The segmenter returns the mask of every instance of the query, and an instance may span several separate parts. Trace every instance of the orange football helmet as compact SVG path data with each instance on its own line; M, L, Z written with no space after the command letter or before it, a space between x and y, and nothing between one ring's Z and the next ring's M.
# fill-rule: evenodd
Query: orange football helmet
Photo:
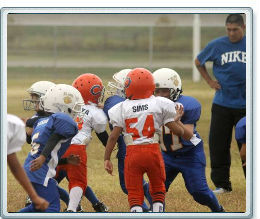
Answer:
M103 101L104 93L105 88L104 87L102 81L97 75L89 73L85 73L76 78L73 83L72 86L76 88L81 94L85 104L88 104L93 103L97 104Z
M148 70L144 68L135 68L127 74L124 85L125 85L125 93L127 98L132 100L137 99L142 99L149 98L154 93L155 87L154 79L152 73Z

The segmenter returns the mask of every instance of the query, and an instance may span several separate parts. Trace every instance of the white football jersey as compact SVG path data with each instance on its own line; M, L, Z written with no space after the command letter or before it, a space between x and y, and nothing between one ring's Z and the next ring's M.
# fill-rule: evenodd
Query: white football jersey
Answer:
M106 129L107 122L107 118L105 114L102 109L98 108L96 104L89 104L91 105L86 105L82 108L84 115L82 121L82 128L80 128L78 133L74 136L71 142L71 144L84 145L88 145L92 138L92 137L91 133L93 129L96 133L101 133L105 131Z
M25 143L26 139L26 134L25 125L23 121L18 117L14 115L8 114L7 117L7 155L20 151L23 144Z
M160 127L165 124L169 122L174 121L174 116L176 115L175 104L174 102L168 99L163 97L159 97L151 96L150 98L137 100L130 100L128 99L123 102L119 103L110 109L108 112L110 118L110 122L113 126L123 127L123 133L127 138L127 135L132 135L133 143L136 144L153 143L153 137L155 132L159 133L161 132Z

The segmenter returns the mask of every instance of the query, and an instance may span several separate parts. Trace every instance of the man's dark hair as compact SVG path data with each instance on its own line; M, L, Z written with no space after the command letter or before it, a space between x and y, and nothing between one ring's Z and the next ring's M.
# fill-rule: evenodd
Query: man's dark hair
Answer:
M239 26L243 26L244 24L244 20L241 14L230 14L226 19L226 20L225 24L230 23L235 23L239 25Z

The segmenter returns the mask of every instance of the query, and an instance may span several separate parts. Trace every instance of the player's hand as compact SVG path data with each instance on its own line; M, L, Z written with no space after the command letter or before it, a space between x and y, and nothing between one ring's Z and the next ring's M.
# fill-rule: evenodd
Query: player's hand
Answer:
M107 172L111 175L114 175L112 174L113 170L113 165L111 161L109 160L105 160L104 163L104 167Z
M218 81L216 80L211 80L209 81L208 82L209 86L214 89L217 90L221 89L221 87Z
M184 113L184 110L183 105L179 104L176 104L175 108L176 112L176 114L174 118L174 121L180 121L180 120Z
M77 165L81 164L80 163L80 156L78 155L70 154L67 158L67 160L68 164Z
M35 171L41 168L41 167L45 161L47 159L42 155L39 156L39 157L31 161L30 171Z
M31 201L34 203L36 209L43 211L44 211L48 208L49 204L49 202L39 196L36 197L36 198Z

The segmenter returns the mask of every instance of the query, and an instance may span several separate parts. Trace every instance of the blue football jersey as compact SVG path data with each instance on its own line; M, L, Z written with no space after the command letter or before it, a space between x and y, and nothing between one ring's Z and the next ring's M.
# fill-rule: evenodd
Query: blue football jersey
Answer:
M32 148L27 157L24 164L24 168L31 182L37 183L42 185L47 186L49 178L54 177L56 173L55 169L61 156L65 153L70 144L72 137L77 134L78 130L77 125L69 115L62 113L55 113L50 116L45 118L41 118L35 122L33 131L32 136L32 142L31 144ZM47 158L45 162L39 170L32 172L30 170L30 162L38 157L39 157L47 142L49 138L53 133L58 134L65 138L59 141L51 153Z
M196 123L199 119L201 114L201 104L194 98L193 97L180 95L179 99L175 102L177 103L181 103L183 105L184 109L184 114L181 119L182 124L194 124L194 129L193 133L199 138L200 138L200 136L196 129ZM182 138L175 135L165 126L163 126L162 129L163 139L163 143L166 148L167 152L174 153L184 152L189 150L195 146L189 141L187 141ZM174 149L172 149L174 144L175 145Z
M246 37L244 36L242 40L236 43L231 43L228 37L227 36L216 39L212 41L201 51L197 57L201 64L204 65L208 61L213 61L213 72L215 77L221 85L221 90L216 91L213 103L223 106L233 108L241 108L241 109L246 107Z
M124 101L126 99L117 95L115 95L106 99L105 104L104 102L104 107L103 109L109 121L109 119L108 110L112 108L115 105L119 103ZM126 153L126 147L125 143L123 139L123 135L120 135L117 142L118 144L118 150L117 157L120 158L124 158ZM113 128L111 124L109 124L110 129L112 130Z
M242 143L246 143L246 117L244 117L240 119L237 124L235 130L235 137L238 142L244 144Z

